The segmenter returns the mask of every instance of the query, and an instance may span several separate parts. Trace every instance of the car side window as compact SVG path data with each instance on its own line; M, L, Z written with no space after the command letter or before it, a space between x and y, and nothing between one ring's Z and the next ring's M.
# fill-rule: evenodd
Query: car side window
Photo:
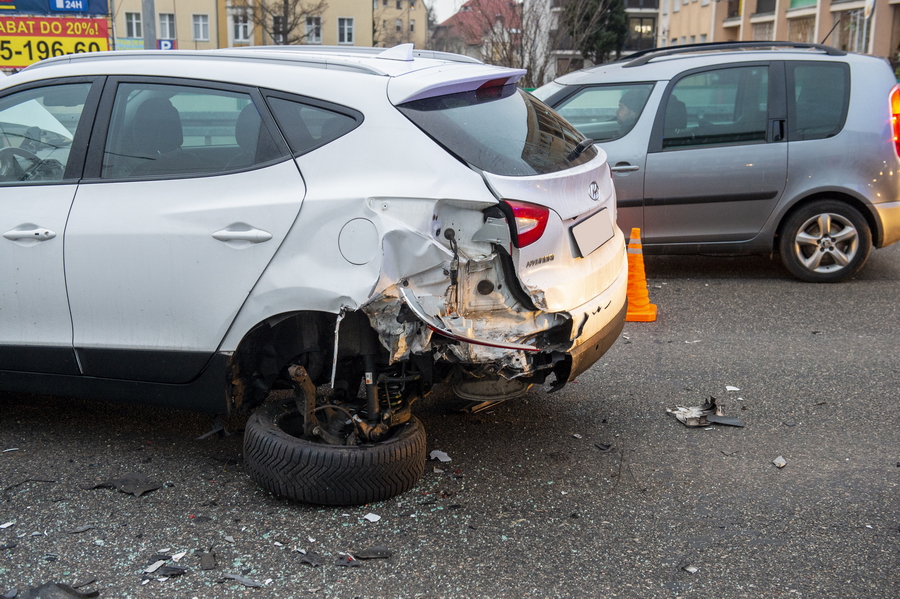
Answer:
M361 115L357 116L349 112L343 112L304 102L272 96L268 96L266 99L282 132L286 139L294 156L300 156L326 144L344 135L354 129L362 120Z
M682 147L765 142L768 104L768 66L748 66L711 70L689 75L677 81L667 99L665 106L662 149Z
M90 83L57 85L18 92L0 99L0 184L16 183L30 181L63 181L74 137L91 85Z
M102 177L107 179L158 176L180 177L212 174L242 169L267 163L280 157L280 153L249 94L207 88L162 84L138 83L122 83L117 88L102 166Z
M814 62L803 63L787 62L788 89L794 93L789 93L788 111L789 121L788 133L790 141L821 139L833 136L840 132L844 124L849 97L849 67L843 63Z
M567 98L556 107L556 111L579 130L585 136L598 141L610 141L622 137L631 131L641 114L653 87L652 83L644 84L612 85L586 87Z

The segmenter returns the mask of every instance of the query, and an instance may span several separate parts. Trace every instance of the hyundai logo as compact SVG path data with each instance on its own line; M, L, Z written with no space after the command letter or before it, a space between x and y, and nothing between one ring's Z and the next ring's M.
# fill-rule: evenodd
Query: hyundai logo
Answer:
M598 184L596 181L592 181L589 187L589 194L592 200L598 201L600 197L600 189Z

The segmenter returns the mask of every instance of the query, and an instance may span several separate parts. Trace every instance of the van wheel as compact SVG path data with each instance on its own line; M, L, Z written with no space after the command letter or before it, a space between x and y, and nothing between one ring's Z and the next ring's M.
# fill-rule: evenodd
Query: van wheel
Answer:
M780 236L780 254L785 267L796 277L807 282L830 283L843 281L856 274L864 265L871 251L872 235L866 220L858 210L843 202L835 200L819 200L799 209L786 220Z
M358 505L384 500L409 490L423 475L426 456L426 438L423 424L414 416L404 424L396 426L382 442L355 445L329 445L302 436L303 420L292 399L263 405L248 419L244 439L244 459L252 479L263 488L277 495L306 503L329 505Z

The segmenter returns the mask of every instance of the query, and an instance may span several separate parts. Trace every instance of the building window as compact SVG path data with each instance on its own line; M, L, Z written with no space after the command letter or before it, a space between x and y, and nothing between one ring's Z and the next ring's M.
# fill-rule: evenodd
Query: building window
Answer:
M142 30L141 13L131 12L125 12L126 32L126 37L131 38L142 38L143 36Z
M410 19L409 24L409 31L410 33L414 33L415 31L415 21L414 19Z
M753 41L772 41L774 38L774 22L770 21L768 22L752 24L752 37Z
M234 42L247 43L250 41L250 30L249 17L245 15L233 15L233 38Z
M354 44L354 18L338 18L338 44Z
M175 24L175 15L171 13L159 13L159 30L158 39L176 39Z
M625 43L624 49L628 51L637 51L652 48L655 43L655 29L656 19L653 17L631 17L628 21L628 36Z
M285 33L283 30L285 21L283 16L279 15L274 15L272 24L273 40L274 44L284 44Z
M402 10L402 0L396 0L396 9L398 10Z
M414 10L416 9L416 5L415 0L409 0L409 8L410 10Z
M832 13L834 24L839 23L835 32L838 34L835 46L849 52L868 53L870 30L870 20L865 17L864 8Z
M775 12L776 8L776 0L757 0L757 7L756 14L771 14Z
M209 41L209 16L205 14L196 14L192 16L193 26L193 41Z
M699 42L702 43L707 43L707 34L700 34L699 38Z
M809 16L800 18L788 19L788 41L794 42L811 43L815 42L815 16Z
M400 19L396 19L395 24L396 32L401 34L402 30L402 20Z
M306 19L306 42L312 44L321 44L321 16L308 16Z

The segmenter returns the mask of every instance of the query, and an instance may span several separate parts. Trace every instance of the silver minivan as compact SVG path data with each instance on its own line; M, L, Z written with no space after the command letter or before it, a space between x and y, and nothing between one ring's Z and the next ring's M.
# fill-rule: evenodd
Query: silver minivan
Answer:
M886 60L852 54L823 45L774 42L735 42L672 47L641 52L618 62L568 74L534 92L607 152L616 187L621 228L641 227L644 253L779 254L787 269L800 280L837 283L861 270L873 247L885 247L900 240L900 124L900 89Z

